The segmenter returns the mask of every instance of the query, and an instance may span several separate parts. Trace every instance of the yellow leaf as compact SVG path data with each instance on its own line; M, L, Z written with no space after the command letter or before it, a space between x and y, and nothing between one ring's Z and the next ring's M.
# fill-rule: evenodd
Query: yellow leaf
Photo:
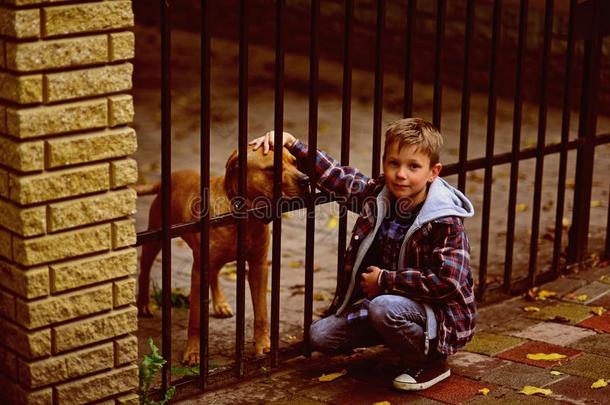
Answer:
M552 297L557 295L557 293L552 291L544 290L540 290L537 296L536 297L537 300L541 301L545 301L547 298Z
M332 296L325 292L315 292L313 296L313 299L316 301L326 301L332 299Z
M580 302L584 302L587 301L588 297L588 295L586 294L582 294L577 296L577 300Z
M603 203L599 200L592 200L590 204L591 208L595 208L602 207L603 205Z
M486 396L489 394L490 390L487 388L481 388L483 389L479 389L478 392L479 393L485 396Z
M303 264L302 261L296 260L298 261L292 261L289 263L289 267L294 268L298 268L302 267Z
M605 308L600 306L596 307L592 307L591 310L592 313L597 315L600 316L605 312Z
M526 395L541 394L548 396L552 394L552 391L549 389L545 389L533 386L524 386L520 393L522 393Z
M568 356L562 354L554 353L547 354L543 353L537 353L535 354L527 354L527 358L531 360L539 360L550 361L554 361L566 358Z
M225 276L228 280L232 281L236 281L237 279L237 274L233 272L229 273L226 273Z
M330 382L335 380L347 374L347 369L343 369L339 372L328 374L324 374L321 376L317 379L321 382Z
M516 211L519 212L524 212L526 211L528 207L527 205L528 204L522 203L516 205Z
M523 308L525 312L539 312L540 310L540 308L535 306L528 306Z
M372 405L390 405L392 404L388 401L382 401L378 402L376 402Z
M556 376L562 375L564 374L558 371L554 370L550 372L550 374Z
M572 178L567 178L566 181L565 185L567 189L574 189L575 185L575 180Z
M326 228L331 229L333 229L337 227L339 223L338 217L334 216L332 216L329 220L327 224L326 223Z
M591 388L594 389L602 388L607 386L609 384L603 379L599 379L591 385Z
M600 275L599 281L603 282L608 281L610 281L610 276L606 275L602 275L601 277Z

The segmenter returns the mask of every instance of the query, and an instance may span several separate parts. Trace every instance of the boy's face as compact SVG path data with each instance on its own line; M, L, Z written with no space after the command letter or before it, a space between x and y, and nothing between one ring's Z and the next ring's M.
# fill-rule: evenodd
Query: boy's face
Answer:
M440 162L430 167L430 158L425 153L418 151L416 145L408 145L399 150L399 143L395 142L387 147L383 163L383 168L386 179L386 184L392 195L398 199L411 199L411 206L416 206L425 200L427 193L427 184L432 182L439 174L442 168Z

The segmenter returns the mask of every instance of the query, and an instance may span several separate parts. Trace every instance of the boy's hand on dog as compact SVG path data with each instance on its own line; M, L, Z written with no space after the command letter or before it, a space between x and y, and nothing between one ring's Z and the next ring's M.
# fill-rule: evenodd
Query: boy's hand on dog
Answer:
M270 131L263 136L255 139L248 143L254 146L253 150L257 150L259 147L263 146L263 154L268 154L269 150L273 148L274 144L274 131ZM283 132L283 141L282 146L291 146L297 139L291 134L287 132Z
M382 270L378 267L374 266L369 266L364 273L361 274L360 285L363 291L367 296L367 298L373 298L381 293L378 283L378 279Z

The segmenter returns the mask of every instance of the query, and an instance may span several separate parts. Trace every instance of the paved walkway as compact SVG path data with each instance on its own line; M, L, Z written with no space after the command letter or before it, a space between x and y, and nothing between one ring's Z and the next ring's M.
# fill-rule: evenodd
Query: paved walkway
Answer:
M367 349L350 356L329 357L315 353L311 359L297 358L270 373L263 369L257 377L180 402L186 404L389 404L487 403L524 404L544 404L561 403L584 404L610 404L610 386L595 389L590 386L600 379L610 383L610 312L605 312L610 306L610 266L605 265L566 276L541 287L529 297L518 297L480 309L476 336L466 348L450 358L452 377L427 390L416 393L403 393L392 388L391 381L395 372L390 352L381 347ZM528 354L556 353L566 357L556 360L528 360ZM330 382L319 382L318 377L344 370L346 374ZM545 394L526 395L520 393L526 385L547 390Z

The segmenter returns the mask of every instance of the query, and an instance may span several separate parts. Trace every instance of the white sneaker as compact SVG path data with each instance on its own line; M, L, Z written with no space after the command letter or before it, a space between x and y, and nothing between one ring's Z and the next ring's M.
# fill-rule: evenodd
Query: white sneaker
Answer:
M449 377L451 373L447 363L441 363L443 364L429 368L415 368L406 370L404 373L394 378L393 383L394 387L401 390L413 391L426 389Z

